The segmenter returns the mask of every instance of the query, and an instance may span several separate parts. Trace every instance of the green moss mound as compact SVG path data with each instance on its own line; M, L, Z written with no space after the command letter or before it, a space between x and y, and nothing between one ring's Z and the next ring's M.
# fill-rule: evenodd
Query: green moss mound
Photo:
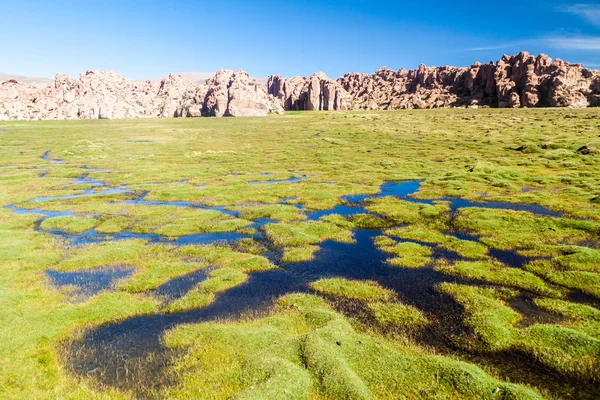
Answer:
M380 339L356 332L344 318L330 309L322 300L308 295L289 295L280 299L275 310L266 318L227 324L212 323L182 326L170 332L166 337L166 344L173 348L185 350L186 354L171 368L182 384L166 392L168 396L187 397L203 393L215 398L227 398L262 399L266 398L299 399L324 398L328 399L425 398L448 399L460 398L469 399L493 398L516 399L537 399L542 397L536 392L521 386L501 382L491 377L477 367L445 357L425 355L409 347L403 348Z

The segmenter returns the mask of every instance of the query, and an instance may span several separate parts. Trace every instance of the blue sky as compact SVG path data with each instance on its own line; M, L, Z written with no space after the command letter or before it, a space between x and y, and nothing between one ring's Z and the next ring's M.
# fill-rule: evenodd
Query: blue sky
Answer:
M57 72L75 75L87 69L116 71L132 79L161 76L170 72L209 71L225 68L246 70L254 76L264 77L276 73L286 76L311 74L321 70L334 78L346 72L372 72L384 65L391 69L414 68L419 64L468 66L475 61L485 62L524 50L537 54L541 52L573 62L581 62L592 68L600 68L600 1L453 1L449 0L407 1L259 1L171 1L103 0L55 1L0 0L0 71L22 75L51 77Z

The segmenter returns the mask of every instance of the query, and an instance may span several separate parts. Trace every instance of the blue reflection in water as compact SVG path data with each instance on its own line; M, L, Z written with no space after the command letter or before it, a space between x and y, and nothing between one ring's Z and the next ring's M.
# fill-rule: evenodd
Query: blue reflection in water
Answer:
M104 267L68 272L63 272L51 270L47 270L46 274L53 285L61 288L68 287L73 289L68 293L72 300L81 301L98 294L101 292L111 288L120 280L130 277L134 272L133 268L124 266L114 266L110 267Z

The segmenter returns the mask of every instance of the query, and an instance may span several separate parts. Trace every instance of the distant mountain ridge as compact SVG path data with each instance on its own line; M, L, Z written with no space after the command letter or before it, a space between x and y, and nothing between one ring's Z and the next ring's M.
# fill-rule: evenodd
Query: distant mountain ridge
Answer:
M54 82L52 79L39 77L30 77L18 75L4 73L0 71L0 82L10 80L15 80L20 82L29 83L35 83L46 84Z

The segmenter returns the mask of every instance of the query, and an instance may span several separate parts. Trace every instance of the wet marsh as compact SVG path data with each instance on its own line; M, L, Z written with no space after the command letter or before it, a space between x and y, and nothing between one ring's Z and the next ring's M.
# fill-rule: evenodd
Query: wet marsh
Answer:
M597 398L600 394L600 204L600 155L577 153L582 146L598 142L600 122L597 110L447 110L388 112L293 113L269 118L38 122L4 123L0 164L0 320L0 394L4 398L430 398Z

